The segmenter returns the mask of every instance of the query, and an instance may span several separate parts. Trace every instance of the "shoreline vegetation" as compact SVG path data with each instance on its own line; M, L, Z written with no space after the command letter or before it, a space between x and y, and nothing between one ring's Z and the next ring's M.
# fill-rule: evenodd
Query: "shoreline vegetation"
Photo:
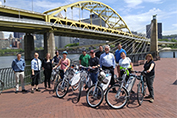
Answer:
M0 50L0 56L13 56L17 54L18 53L22 53L23 56L24 54L24 50L22 49L2 49L4 50ZM158 50L160 51L177 51L177 48L163 47Z
M16 55L18 53L22 53L23 56L24 50L22 49L1 49L0 52L0 56L9 56Z

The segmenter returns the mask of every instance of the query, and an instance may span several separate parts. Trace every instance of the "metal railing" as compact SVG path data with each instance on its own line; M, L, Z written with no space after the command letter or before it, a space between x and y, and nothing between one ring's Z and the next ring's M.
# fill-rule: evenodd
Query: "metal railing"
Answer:
M136 66L144 64L146 55L149 54L151 54L153 56L153 60L155 61L160 60L160 57L158 53L154 52L145 52L147 53L133 54L127 54L127 58L128 56L131 60L134 66Z
M4 89L6 89L15 88L16 84L15 73L14 75L13 69L9 67L10 68L4 68L0 69L0 79L4 84ZM25 68L24 74L25 74L24 80L24 84L27 85L29 85L31 82L31 66L29 65L28 64ZM44 76L43 71L40 71L40 82L41 84L44 80ZM19 83L21 86L21 82L19 79Z

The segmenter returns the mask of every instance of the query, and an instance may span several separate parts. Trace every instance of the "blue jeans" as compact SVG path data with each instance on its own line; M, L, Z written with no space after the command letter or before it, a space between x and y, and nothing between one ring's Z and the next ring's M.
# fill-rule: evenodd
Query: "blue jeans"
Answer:
M98 75L98 73L91 73L90 71L90 77L94 85L97 81Z

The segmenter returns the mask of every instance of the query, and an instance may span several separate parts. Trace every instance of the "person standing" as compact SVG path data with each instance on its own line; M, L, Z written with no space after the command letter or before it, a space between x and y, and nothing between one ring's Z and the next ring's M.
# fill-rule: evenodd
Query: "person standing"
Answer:
M52 60L55 66L56 65L57 65L62 57L60 56L58 51L56 51L55 54L56 54L53 58Z
M52 60L50 59L51 57L49 52L48 54L47 52L46 57L42 62L42 68L44 71L45 78L44 83L45 89L47 89L47 81L48 83L48 88L50 88L50 81L52 69L53 68L52 64Z
M116 63L119 63L119 61L121 58L121 53L124 52L126 56L126 52L122 47L121 43L119 43L117 47L118 48L115 52ZM120 73L120 66L118 64L117 69L117 71L119 75L119 78L121 76Z
M81 54L79 58L79 63L83 66L88 67L89 65L89 61L90 57L87 53L86 55L86 51L85 48L82 52L82 56Z
M90 77L94 85L97 81L98 75L99 58L95 56L95 54L94 50L91 50L90 53L91 58L89 60L89 66L93 68L89 70L90 73Z
M36 53L34 54L34 58L31 62L32 76L32 83L31 84L32 88L31 93L34 93L34 85L36 85L36 91L40 92L39 87L38 89L38 84L40 79L40 75L41 61L42 60L38 59L39 55L40 54Z
M110 47L111 46L107 45L105 47L105 53L103 53L100 57L100 68L101 66L103 70L107 69L110 70L111 75L112 73L111 79L111 83L110 83L112 87L115 83L114 78L114 71L116 64L115 59L113 54L108 51L110 51ZM116 92L115 88L114 87L113 92Z
M25 64L26 66L24 59L21 58L21 54L19 52L17 55L17 58L12 61L12 65L11 65L15 75L16 81L16 89L15 93L18 93L19 91L19 78L21 80L22 92L28 92L25 90L24 83L24 74Z
M119 61L119 66L124 69L124 68L128 69L128 73L130 73L133 71L133 63L132 63L130 58L125 56L127 55L123 52L122 51L121 56L122 57ZM120 71L121 77L124 73L124 71L121 71L121 68ZM129 76L125 79L127 79L126 82L128 80ZM128 74L128 75L129 75L130 74Z
M101 54L105 53L104 52L102 45L99 46L99 51L96 52L95 56L99 58L100 58Z
M153 103L154 101L154 93L153 84L155 76L155 64L153 60L153 58L151 54L147 54L146 56L146 60L147 60L145 64L144 65L144 71L147 71L147 73L145 74L147 86L148 87L149 95L144 98L150 98L150 102Z
M59 62L53 69L56 69L59 65L60 67L60 71L59 69L60 72L60 76L62 80L64 78L64 74L66 71L70 66L70 59L67 58L67 53L68 55L67 51L63 51L63 57Z

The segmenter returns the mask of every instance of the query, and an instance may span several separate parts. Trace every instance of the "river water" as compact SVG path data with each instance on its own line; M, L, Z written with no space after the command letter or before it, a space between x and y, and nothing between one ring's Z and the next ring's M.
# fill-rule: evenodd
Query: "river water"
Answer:
M0 68L6 68L11 67L11 66L13 59L17 58L15 57L17 56L0 56ZM67 57L72 60L78 60L80 55L78 54L69 54ZM24 56L21 57L24 58Z
M6 68L11 67L11 64L14 58L15 60L16 56L0 56L0 68ZM171 51L163 51L165 52L160 52L159 54L161 58L173 58L173 52ZM68 58L70 58L72 60L78 60L80 55L78 54L68 54ZM175 51L175 58L177 58L177 51ZM24 58L23 55L22 58Z

